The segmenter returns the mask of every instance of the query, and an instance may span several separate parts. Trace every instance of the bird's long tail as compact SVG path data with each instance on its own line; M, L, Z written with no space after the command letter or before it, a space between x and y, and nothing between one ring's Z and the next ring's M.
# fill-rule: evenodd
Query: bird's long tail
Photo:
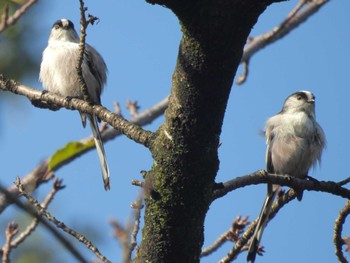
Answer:
M247 257L247 261L253 262L254 263L256 255L258 251L259 246L262 236L263 232L268 221L269 216L271 211L271 208L275 198L276 192L277 194L277 189L273 189L274 185L268 184L268 189L266 198L264 202L264 204L260 213L259 217L250 245Z
M88 115L89 120L95 143L100 162L105 190L109 190L110 188L110 178L108 165L106 159L106 157L102 140L98 125L97 117L94 115Z

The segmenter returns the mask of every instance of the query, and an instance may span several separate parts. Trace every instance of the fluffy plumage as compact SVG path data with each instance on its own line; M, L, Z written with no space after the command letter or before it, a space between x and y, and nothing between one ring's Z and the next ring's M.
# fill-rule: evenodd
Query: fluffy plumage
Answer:
M77 97L82 99L83 95L79 83L77 72L75 68L79 57L79 38L72 22L66 19L62 19L55 22L52 28L47 47L44 51L41 65L39 78L43 85L48 91L68 97ZM95 104L100 104L100 96L107 78L107 67L101 55L90 45L86 44L82 65L83 77L86 83L90 100ZM88 117L93 134L100 161L105 189L110 189L109 175L109 171L105 155L103 144L97 122L97 117L94 115L81 114L82 121L84 128L86 123L86 117Z
M265 129L265 133L267 145L266 160L267 172L274 174L305 178L308 174L309 168L321 162L321 155L326 143L324 132L315 119L315 97L310 91L299 91L290 95L285 101L281 112L267 120ZM252 237L247 259L249 261L254 262L261 238L269 216L271 207L275 197L278 187L270 184L267 185L267 194L253 237ZM302 191L296 189L298 201L302 199Z

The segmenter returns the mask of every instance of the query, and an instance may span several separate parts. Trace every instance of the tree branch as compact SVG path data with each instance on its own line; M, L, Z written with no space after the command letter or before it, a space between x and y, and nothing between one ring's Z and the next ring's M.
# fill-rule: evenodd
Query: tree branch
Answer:
M64 223L58 220L49 213L44 207L40 205L40 203L24 190L23 186L20 180L17 176L16 185L20 193L34 206L40 216L44 216L46 218L56 226L72 236L80 242L82 243L90 250L101 260L106 263L112 263L105 256L101 254L99 250L85 237L74 230L65 225Z
M131 259L131 255L133 251L137 246L137 235L140 229L141 210L143 207L143 194L141 194L138 198L131 206L134 210L134 223L131 231L130 232L130 243L128 257L129 261Z
M77 62L76 68L80 87L81 90L83 95L83 99L91 104L91 100L90 100L85 80L83 76L82 66L85 52L86 30L89 24L94 24L94 23L97 19L96 17L89 15L89 19L86 19L85 13L88 9L85 5L83 0L79 0L80 4L80 22L81 26L80 33L79 52L79 56Z
M12 16L9 16L8 12L9 12L8 6L6 4L3 11L1 24L0 25L0 33L7 29L10 26L14 25L21 17L21 16L25 14L28 9L38 1L39 0L29 0L18 9L15 12Z
M241 252L245 250L247 246L246 245L252 236L254 232L258 219L258 218L252 222L248 228L244 233L241 238L237 241L235 245L228 253L228 254L219 261L221 263L226 263L230 262L236 258ZM292 188L288 191L282 196L277 199L272 206L268 221L267 223L273 219L282 207L283 207L291 201L295 199L296 198L296 194Z
M325 192L345 198L350 199L350 190L342 187L338 183L331 181L325 181L309 180L301 179L293 177L277 175L269 174L262 170L253 173L245 176L239 177L221 184L217 184L217 189L214 190L213 195L213 200L217 199L238 188L244 187L248 185L264 183L268 183L277 184L283 186L311 191L318 191Z
M244 49L244 53L242 57L241 62L242 63L249 61L252 56L259 51L269 45L279 40L296 28L319 10L323 6L330 1L328 0L313 0L309 1L305 8L301 10L297 9L299 12L296 13L292 11L292 15L289 15L280 25L276 27L271 31L256 37L246 45Z
M154 134L151 132L143 129L137 125L131 123L118 115L99 105L90 105L89 103L74 97L70 100L58 95L48 92L43 93L43 92L21 84L16 81L8 79L0 74L0 89L17 94L26 96L31 101L37 101L44 102L68 109L73 110L79 110L80 112L92 114L93 113L101 119L106 122L129 138L147 147L151 146L153 140Z
M48 164L49 160L45 160L31 172L28 174L22 179L21 180L23 185L26 190L26 191L31 192L35 190L41 183L46 182L53 177L53 172L49 173L47 173L48 169ZM10 184L12 185L6 189L0 190L1 194L0 195L0 215L7 207L7 206L15 202L20 194L17 188L14 184Z
M230 229L222 234L219 238L217 238L213 244L202 250L201 255L201 257L207 256L211 254L221 247L224 243L228 241L237 242L240 238L240 237L243 232L245 227L251 223L249 222L248 221L248 216L242 218L241 216L237 216L235 220L234 220Z
M39 222L38 218L34 218L33 222L14 240L10 243L12 248L16 248L19 244L23 243L28 236L34 231L39 223ZM62 180L58 180L56 177L55 180L53 184L53 187L51 191L47 196L44 201L41 205L44 209L46 209L50 203L53 199L53 198L58 191L63 189L65 186L62 185Z
M47 228L57 239L77 260L79 262L84 263L89 262L81 256L77 249L75 249L73 245L55 228L48 222L38 214L36 210L32 207L23 203L10 193L0 184L0 192L1 192L6 196L6 200L10 200L8 201L16 204L16 206L35 218L37 218L43 226Z
M41 162L41 164L28 174L21 179L22 184L26 190L26 191L31 192L38 188L41 184L46 182L53 178L55 172L65 165L71 162L83 154L95 148L93 145L89 148L85 148L85 150L69 157L69 158L63 160L50 170L48 166L49 166L50 160L52 156ZM164 113L164 111L167 107L168 103L168 98L164 98L163 100L151 107L138 114L137 117L130 119L130 123L133 123L137 125L142 126L146 125L150 123L155 119ZM103 141L108 141L113 139L122 134L117 130L113 128L109 128L101 134ZM7 206L13 202L4 194L0 194L0 214L4 211ZM17 197L19 194L17 187L15 185L11 185L7 190L13 197ZM90 137L79 140L79 142L84 143L92 138Z
M10 259L9 257L12 249L11 244L11 242L15 235L19 232L19 228L18 224L13 221L9 223L8 224L5 231L5 233L6 239L4 247L2 249L2 263L10 263Z
M340 186L348 180L344 180L338 183L330 181L305 180L297 178L285 176L267 174L265 171L260 170L247 176L238 177L225 183L217 185L218 189L214 190L213 199L214 200L221 197L234 190L251 184L257 184L262 182L276 184L284 186L288 186L294 188L312 191L318 191L327 192L348 199L350 198L350 190L349 190ZM222 263L231 262L240 253L251 237L253 235L257 221L256 218L251 224L242 237L223 259L219 262ZM348 201L346 206L342 210L339 215L335 225L335 231L334 242L337 249L336 253L339 259L343 256L341 253L341 247L344 242L342 240L340 236L345 217L350 213L350 205ZM273 218L284 205L295 199L296 195L293 189L291 189L285 194L276 200L273 206L269 217L269 221ZM340 261L344 263L348 261Z
M346 218L350 213L350 201L348 200L345 205L341 210L335 222L334 229L334 237L333 239L335 247L335 253L339 261L339 262L346 263L348 262L344 255L342 251L342 246L344 245L344 241L342 237L342 234L343 226L345 222Z

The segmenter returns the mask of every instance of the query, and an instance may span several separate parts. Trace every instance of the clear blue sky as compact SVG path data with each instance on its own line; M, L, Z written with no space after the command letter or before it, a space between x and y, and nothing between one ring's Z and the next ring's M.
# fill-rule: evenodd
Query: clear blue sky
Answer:
M348 103L350 95L349 77L350 41L350 1L335 0L330 2L308 21L284 39L256 54L250 62L250 74L246 84L240 86L234 85L230 96L221 138L220 157L220 169L217 176L217 182L226 181L265 167L265 139L259 135L266 119L279 111L286 96L298 90L311 90L316 96L316 117L326 133L328 145L323 157L322 166L309 174L321 180L340 181L350 175L346 170L349 159L349 110ZM169 94L171 79L181 35L176 17L168 9L147 4L143 1L115 1L111 0L95 1L86 1L90 13L100 18L100 23L88 29L87 41L103 55L109 68L108 83L101 102L112 110L114 100L121 104L124 115L129 116L124 104L127 99L138 100L142 110L151 106ZM141 179L139 171L151 169L152 159L147 149L125 138L119 138L106 144L106 150L112 178L112 191L104 192L96 151L92 151L57 172L57 176L64 179L67 188L56 196L50 209L56 217L71 226L87 225L98 229L103 240L98 249L114 262L122 262L117 242L113 240L108 220L114 217L125 223L131 211L130 205L138 195L139 189L130 184L131 179ZM26 99L5 103L1 113L2 126L0 135L1 184L10 185L16 176L24 176L42 160L70 141L78 140L89 135L91 131L82 128L79 113L65 110L54 112L33 108ZM345 200L322 193L305 192L302 202L295 201L283 209L265 231L262 243L267 253L256 262L335 262L333 239L333 226L339 210L344 206ZM229 228L232 221L237 215L249 215L251 220L258 216L265 194L265 184L238 190L215 202L209 210L206 221L205 245L211 244L218 236ZM35 26L41 35L33 35L28 49L40 58L53 22L61 18L71 19L78 27L79 19L79 1L70 1L70 4L50 0L50 4L41 2L40 13ZM290 1L272 5L260 18L251 35L255 36L269 30L280 22L297 2ZM228 244L214 254L201 262L216 262L226 254L232 244ZM0 220L0 230L2 234L6 220L13 215L13 209L8 209ZM31 79L21 80L27 84L42 89L36 75ZM155 130L161 123L161 117L146 129ZM42 198L52 185L40 189L37 197ZM246 253L242 253L237 262L245 262ZM83 250L89 259L95 257L89 251ZM350 227L345 226L344 235L350 235ZM28 12L28 16L38 13Z

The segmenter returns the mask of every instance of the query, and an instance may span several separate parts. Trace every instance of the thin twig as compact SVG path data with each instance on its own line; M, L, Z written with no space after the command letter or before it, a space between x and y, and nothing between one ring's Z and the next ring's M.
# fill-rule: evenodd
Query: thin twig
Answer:
M11 243L11 248L15 248L20 244L25 241L25 240L36 228L39 223L39 222L38 218L34 218L32 223L14 240ZM63 189L65 186L62 185L62 180L55 178L51 192L48 194L44 201L41 205L44 209L46 209L51 201L53 200L53 198L58 191Z
M87 28L90 23L93 24L96 19L97 21L97 18L89 15L88 21L86 18L85 13L88 9L89 8L85 7L85 4L83 0L79 0L80 4L80 21L81 27L80 32L79 53L79 55L76 68L79 82L80 86L83 96L84 101L91 103L88 92L87 87L85 80L83 76L82 67L85 52L86 30Z
M2 250L3 254L2 255L2 263L10 263L10 259L9 257L12 249L11 244L11 242L14 237L18 232L19 231L19 227L17 223L13 221L7 225L5 233L6 239L5 244Z
M237 241L235 245L228 253L228 254L219 261L221 263L226 263L230 262L235 259L241 252L247 249L246 245L252 236L253 234L258 220L257 219L252 222L248 228L244 233L241 238ZM296 198L296 194L293 189L290 189L289 191L275 201L271 209L271 212L269 216L268 222L272 220L279 211L282 208L291 201L295 199Z
M2 28L6 28L7 26L7 22L9 15L9 5L8 3L4 5L3 12L1 16L1 20L0 29Z
M64 163L55 167L51 170L48 170L48 165L50 161L50 157L42 162L42 163L31 172L21 179L23 185L26 190L30 192L33 191L42 184L53 178L54 172L59 170L62 166L67 164L71 162L81 155L81 154L85 153L94 148L94 147L89 148L91 149L86 149L86 151L80 153L80 155L71 156L69 159L64 160ZM146 125L150 123L155 119L161 115L167 107L168 103L168 98L164 98L163 100L148 109L143 111L135 118L130 119L129 122L141 126ZM105 142L113 139L122 134L119 131L113 128L109 128L102 134L102 138ZM12 202L4 194L0 194L0 214ZM18 190L16 186L12 185L6 190L14 196L18 196ZM90 137L79 140L80 142L84 142L91 139Z
M21 16L25 14L28 9L38 1L39 0L29 0L24 4L21 7L15 11L13 15L9 17L8 14L8 5L6 5L2 16L2 20L0 26L0 33L7 29L10 26L14 25L21 17ZM6 9L7 7L7 11Z
M32 192L38 187L44 182L46 182L52 178L54 176L52 172L48 174L47 175L48 160L45 160L39 164L35 169L28 174L22 179L22 183L27 192ZM0 194L0 215L8 205L13 203L13 202L19 195L19 193L17 187L13 184L7 188L5 193Z
M239 85L243 84L246 80L248 76L249 72L249 60L242 62L243 64L243 73L237 78L236 83Z
M20 180L18 176L16 179L16 186L17 186L20 193L33 205L40 215L42 215L59 228L60 228L64 231L72 236L82 243L90 250L101 260L106 263L110 263L111 261L109 260L103 255L100 252L88 239L74 230L65 225L64 223L58 220L54 217L45 209L40 205L40 203L24 190Z
M134 118L138 116L138 111L140 107L138 105L137 101L135 101L127 100L126 107L129 111L131 116L134 117Z
M286 19L285 18L284 23L288 21L294 17L295 17L296 14L303 8L306 3L307 5L307 1L310 1L308 0L300 0L299 2L294 8L288 15ZM282 24L283 26L283 23Z
M333 239L335 247L335 253L339 261L343 263L347 263L348 262L344 255L342 251L342 247L344 244L344 240L343 240L341 235L342 235L343 226L345 222L346 218L350 213L350 201L348 200L345 205L340 211L338 216L335 222L334 229L334 235Z
M139 231L140 227L141 211L141 210L143 207L142 201L143 199L142 194L131 206L134 210L134 225L131 232L130 239L129 257L128 255L129 259L131 259L131 255L134 250L137 246L137 235Z
M128 263L132 261L131 256L134 250L137 246L137 235L139 231L140 227L141 210L143 207L142 201L143 199L143 194L140 194L136 201L131 204L131 208L133 208L133 212L125 228L122 224L121 224L115 219L111 220L110 223L114 230L113 235L121 245L123 250L123 262Z
M144 182L134 179L131 181L131 184L135 186L144 187Z
M241 59L241 63L244 63L250 60L251 57L256 53L267 46L281 39L291 32L301 24L313 15L324 5L330 1L328 0L320 0L308 1L308 2L305 8L301 9L304 5L303 0L297 4L297 5L287 17L281 24L270 31L266 33L256 37L245 46L243 55Z
M128 227L124 227L120 222L115 219L111 220L110 219L110 224L113 228L113 235L117 240L120 244L122 248L123 254L123 262L128 263L130 262L130 258L128 255L130 245L129 240L129 231Z
M223 245L226 241L236 242L238 241L246 226L250 224L250 222L248 222L248 218L247 216L242 218L241 216L237 216L231 225L230 229L229 230L225 232L217 238L213 244L202 250L201 255L201 257L207 256L213 253Z
M337 183L342 186L348 184L350 181L350 177L347 178L339 182Z
M37 212L34 208L19 201L16 196L9 192L0 184L0 191L5 197L8 202L13 203L18 207L30 215L38 219L42 225L48 229L57 239L79 262L83 263L87 263L88 261L81 256L81 255L68 240L64 237L62 235L57 229L50 224L43 218Z
M114 112L119 115L122 116L121 110L120 106L118 102L114 102L113 104L114 108Z
M227 236L229 233L229 231L226 231L217 238L214 243L203 249L200 256L203 257L207 256L213 253L217 250L224 244L228 241Z

